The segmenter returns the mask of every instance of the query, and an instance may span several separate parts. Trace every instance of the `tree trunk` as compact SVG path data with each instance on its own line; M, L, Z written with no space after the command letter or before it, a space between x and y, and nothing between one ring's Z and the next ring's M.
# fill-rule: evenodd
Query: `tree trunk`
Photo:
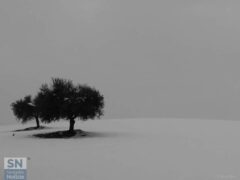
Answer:
M75 120L74 119L70 119L70 121L69 132L73 133L74 132L74 128Z
M35 119L36 119L37 128L40 128L40 122L38 117L36 115Z

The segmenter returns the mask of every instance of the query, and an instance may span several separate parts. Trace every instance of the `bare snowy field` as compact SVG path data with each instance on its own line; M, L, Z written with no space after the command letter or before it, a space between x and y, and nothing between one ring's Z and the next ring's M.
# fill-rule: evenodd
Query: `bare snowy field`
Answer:
M197 180L240 179L240 122L234 121L206 120L161 119L123 119L121 120L99 120L83 122L78 122L75 127L90 132L88 137L78 137L67 139L42 139L33 137L32 134L55 131L58 130L67 129L68 125L63 122L50 125L53 128L38 131L16 132L14 137L12 130L24 127L18 125L0 126L0 154L2 160L4 156L23 157L30 157L28 164L28 179L33 180L149 180L153 179L170 180Z

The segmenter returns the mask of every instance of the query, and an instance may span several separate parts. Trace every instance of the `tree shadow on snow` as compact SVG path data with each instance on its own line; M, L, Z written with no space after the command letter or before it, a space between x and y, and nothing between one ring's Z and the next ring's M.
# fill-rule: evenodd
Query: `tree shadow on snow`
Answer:
M39 130L45 129L49 129L49 127L41 126L39 127L30 127L22 129L13 130L12 132L17 132L26 131Z
M35 134L33 135L34 137L43 138L64 138L77 137L81 137L86 136L86 133L84 131L80 130L75 130L74 132L64 131L59 131L44 133L39 134Z
M65 131L58 131L46 133L36 134L33 135L34 137L41 138L49 139L54 138L58 139L65 138L101 138L116 137L126 135L128 134L122 134L115 132L89 132L83 131L79 129L73 132Z

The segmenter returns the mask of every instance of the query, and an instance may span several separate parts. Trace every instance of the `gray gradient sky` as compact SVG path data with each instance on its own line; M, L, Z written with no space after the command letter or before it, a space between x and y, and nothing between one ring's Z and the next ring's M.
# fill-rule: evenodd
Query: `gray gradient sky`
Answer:
M80 83L86 83L99 89L106 97L106 118L149 117L160 117L240 119L240 26L239 22L240 14L240 2L231 0L104 0L43 0L39 1L25 0L0 0L0 113L2 122L11 122L15 121L9 106L11 102L28 94L35 94L42 83L49 82L51 77L59 77L68 78Z

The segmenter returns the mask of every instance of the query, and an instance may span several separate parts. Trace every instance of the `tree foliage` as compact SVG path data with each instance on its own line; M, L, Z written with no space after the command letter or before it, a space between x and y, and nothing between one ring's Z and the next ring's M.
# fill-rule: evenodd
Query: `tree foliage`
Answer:
M40 89L40 91L37 95L34 101L36 105L40 110L40 114L42 121L48 123L53 121L57 121L61 119L69 120L70 122L69 131L74 131L74 127L75 119L86 120L90 119L99 118L103 115L104 102L104 98L99 91L94 88L90 87L86 85L74 85L72 81L64 79L57 78L53 78L51 85L43 84Z
M33 119L35 119L38 127L40 126L38 118L38 111L36 107L33 103L32 97L29 95L27 96L26 96L22 99L18 100L15 102L11 104L12 109L14 114L21 123L25 123Z

